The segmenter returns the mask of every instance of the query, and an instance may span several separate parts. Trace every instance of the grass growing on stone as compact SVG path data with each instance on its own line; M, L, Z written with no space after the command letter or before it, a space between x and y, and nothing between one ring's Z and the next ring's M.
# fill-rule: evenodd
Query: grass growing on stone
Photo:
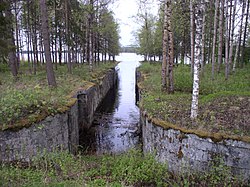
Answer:
M216 74L215 81L211 80L211 67L207 66L200 78L199 114L199 116L196 122L192 122L190 118L190 114L192 91L192 79L189 66L179 66L174 68L174 78L175 94L170 95L161 91L161 64L157 63L142 63L139 69L142 73L145 79L140 83L142 90L142 97L141 106L150 116L176 125L182 128L191 129L214 133L220 133L232 136L250 136L250 73L250 67L249 65L242 69L237 69L236 74L231 74L229 80L225 82L224 73Z
M67 65L59 66L55 72L57 84L57 88L49 88L47 84L46 74L44 66L39 66L36 75L29 73L27 64L23 62L20 66L18 80L14 81L7 66L8 65L1 64L0 69L0 129L17 128L21 127L24 125L34 122L47 115L53 115L59 112L63 112L68 106L76 101L71 98L73 92L80 88L85 88L98 82L101 77L111 68L115 66L115 63L102 63L93 69L91 73L87 65L79 65L73 68L72 74L67 73Z
M177 175L171 172L167 172L167 168L166 164L156 162L153 155L143 155L140 151L132 150L127 153L119 155L87 156L80 155L76 156L63 152L59 152L46 154L42 157L37 157L29 163L25 163L1 164L0 173L0 186L82 186L87 186L91 187L104 186L120 187L125 186L133 186L137 187L142 186L207 186L247 186L247 181L243 181L239 178L231 177L230 171L220 162L214 162L211 166L211 170L205 173L193 174L184 173Z

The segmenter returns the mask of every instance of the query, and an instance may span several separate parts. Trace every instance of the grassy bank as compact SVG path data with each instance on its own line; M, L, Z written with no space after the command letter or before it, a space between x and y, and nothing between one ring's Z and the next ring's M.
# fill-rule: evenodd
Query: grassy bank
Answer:
M247 186L247 184L235 178L230 176L229 170L221 162L211 163L211 170L207 173L191 174L180 174L176 175L167 171L167 166L156 162L153 155L145 155L144 157L140 151L132 150L125 154L113 156L108 155L98 156L77 156L75 157L67 153L53 153L47 154L42 157L36 158L31 163L21 163L21 162L10 165L1 164L0 173L0 186L80 186L88 186L92 187L99 186L110 186L114 187L127 186L133 186L137 187L146 186L214 186Z
M200 78L199 114L199 116L196 122L191 121L190 116L192 85L192 80L189 66L179 66L174 68L174 79L175 93L171 95L161 92L161 64L157 63L143 63L138 70L142 72L144 79L140 84L143 90L141 106L152 117L174 124L180 128L197 130L206 132L226 134L232 136L250 136L250 73L250 66L248 66L243 69L238 69L236 73L231 75L228 81L225 82L224 73L216 74L215 80L211 80L211 68L207 66Z
M110 68L114 67L116 63L102 63L93 69L93 72L89 72L89 69L87 65L79 65L73 68L72 74L67 73L67 65L59 66L55 73L58 86L53 89L47 86L45 67L39 66L36 75L29 73L27 65L22 62L19 72L18 80L14 81L7 66L1 63L0 72L0 129L4 130L5 129L19 128L33 122L38 121L46 116L55 114L59 112L64 112L68 106L75 102L75 99L70 98L76 89L83 89L98 82Z

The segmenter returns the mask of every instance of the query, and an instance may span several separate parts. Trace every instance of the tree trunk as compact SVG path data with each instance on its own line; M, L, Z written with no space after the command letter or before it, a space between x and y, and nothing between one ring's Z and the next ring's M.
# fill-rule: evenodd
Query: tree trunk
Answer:
M59 60L58 58L59 62L60 67L62 64L62 35L61 26L59 26L59 51L58 56L59 54Z
M169 0L165 0L164 16L163 35L163 54L162 67L161 74L162 72L161 81L161 86L163 91L165 91L167 88L167 71L168 73L167 68L168 70L167 65L168 67L167 62L167 43L168 39L167 22L167 1Z
M7 2L8 8L7 6L6 13L6 17L11 21L8 24L8 30L10 33L10 34L7 40L9 51L8 55L9 65L13 76L16 80L18 73L17 61L16 54L16 49L14 35L14 30L12 25L13 17L12 13L11 12L11 7L10 2Z
M209 23L209 27L208 25L209 29L209 38L208 53L208 63L211 63L212 65L212 44L213 36L212 38L213 32L212 33L213 23L211 19L213 16L213 7L212 9L214 2L215 1L210 1L209 4L209 11L210 9L209 14L209 18L210 16Z
M56 87L56 81L53 69L53 66L51 60L50 43L49 31L48 20L48 15L46 3L46 0L40 0L41 19L42 23L42 32L44 43L45 52L46 66L47 75L48 85L54 87Z
M236 49L234 57L234 60L233 67L232 71L235 72L237 62L238 56L239 52L238 54L239 50L239 40L237 44L236 42Z
M234 45L233 40L234 42L233 37L234 39L234 34L235 20L235 16L236 10L237 0L235 0L234 3L234 4L232 19L231 34L230 38L230 42L229 57L229 69L232 65L233 51Z
M169 45L168 50L168 79L169 77L168 93L174 93L174 87L173 72L174 54L174 46L173 35L171 21L172 9L171 5L172 6L171 0L167 0L167 24L168 42Z
M219 0L216 0L215 7L214 22L214 32L213 41L212 56L212 80L214 79L215 63L215 56L216 46L217 30L217 20L218 8Z
M37 64L38 62L36 56L36 47L37 43L36 36L36 31L34 27L36 26L33 25L32 31L31 35L32 33L32 38L33 52L33 60L34 58L33 63L33 72L35 76L36 74L37 68Z
M91 8L89 16L89 70L92 71L93 69L93 45L94 47L93 40L93 28L94 14L93 16L94 12L93 13L94 9L94 4L93 0L90 0L90 6Z
M196 27L195 40L195 51L194 56L195 54L194 63L194 67L193 86L192 100L191 109L191 116L190 116L192 120L196 119L198 115L198 106L199 88L199 69L201 58L201 45L203 41L202 40L202 25L205 24L205 23L202 24L202 12L204 15L204 4L201 2L197 4L197 7L195 7L195 23Z
M32 73L32 70L30 58L30 47L31 39L30 32L31 34L30 23L30 0L27 0L27 18L26 16L27 22L27 31L28 29L27 36L27 54L29 70L30 74Z
M244 15L246 3L246 0L243 0L243 5L242 9L241 22L239 32L239 43L238 56L237 54L238 58L237 60L238 62L239 64L239 59L241 58L240 53L241 55L241 47L242 39L243 25ZM242 67L242 62L240 66Z
M67 43L66 41L67 49L68 60L67 63L68 71L71 75L72 71L72 67L71 56L70 41L71 37L70 38L69 27L69 13L68 2L69 1L65 0L65 28L66 26L65 31L67 32L65 32Z
M217 70L218 74L220 71L220 67L222 62L222 58L223 42L223 24L224 12L224 8L225 0L222 0L221 3L220 13L219 26L219 40L218 55L218 65Z
M54 43L55 47L54 48L54 54L55 62L54 60L55 64L55 68L57 71L57 41L58 35L57 31L58 27L58 20L57 11L57 7L56 0L54 0L54 6L55 20L55 26L54 33L55 31L54 35L55 33Z
M206 15L207 14L203 13L202 24L202 42L201 46L202 44L201 53L202 54L201 61L201 70L203 73L203 71L205 64L205 33L206 23L205 25L206 21Z
M193 75L194 63L194 44L195 46L194 41L195 34L194 31L195 33L194 28L194 14L193 5L193 1L190 0L190 36L191 42L190 40L191 44L191 75Z
M248 4L247 2L247 9L245 21L244 31L243 38L242 50L241 55L241 64L243 65L244 63L245 49L246 42L247 30L249 22L248 23L249 13L250 0L247 0Z
M226 31L225 40L225 80L229 79L228 78L228 67L229 55L228 51L229 43L229 36L230 24L227 22L229 22L228 19L228 10L229 6L227 1L226 3L226 12L225 27Z
M17 2L15 2L15 17L16 31L16 46L17 60L17 65L18 69L20 65L20 51L19 47L20 49L19 42L19 30L18 19Z

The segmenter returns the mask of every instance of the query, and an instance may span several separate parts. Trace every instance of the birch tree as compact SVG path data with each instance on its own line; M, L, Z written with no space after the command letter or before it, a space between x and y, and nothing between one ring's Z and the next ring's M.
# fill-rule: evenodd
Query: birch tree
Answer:
M229 63L228 65L229 57L228 49L229 45L229 36L230 26L228 12L229 6L229 2L226 2L226 12L225 17L226 15L225 22L225 28L226 32L225 39L225 80L229 79L228 78L228 73Z
M198 115L198 106L199 88L199 67L201 62L201 58L202 40L202 32L203 24L205 24L205 21L204 23L202 22L203 18L202 14L204 14L204 4L203 0L202 2L197 2L196 6L194 7L195 23L196 27L195 32L195 42L194 61L193 81L192 104L191 105L191 119L196 119Z
M193 6L193 2L194 1L190 0L190 38L191 48L190 46L191 50L191 74L193 75L194 59L194 37L195 33L194 28L194 15Z

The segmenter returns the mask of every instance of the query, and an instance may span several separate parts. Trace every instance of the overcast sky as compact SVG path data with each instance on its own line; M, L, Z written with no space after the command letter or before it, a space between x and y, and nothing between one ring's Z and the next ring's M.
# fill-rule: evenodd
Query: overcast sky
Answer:
M136 0L116 0L112 8L115 14L115 18L116 18L119 24L120 30L120 38L121 36L120 42L122 46L125 46L130 45L135 43L134 37L132 33L132 32L137 30L139 26L138 22L137 24L134 18L131 17L135 16L138 12L138 6L136 2ZM155 14L157 13L157 4L156 2L155 5L152 5L149 10Z

